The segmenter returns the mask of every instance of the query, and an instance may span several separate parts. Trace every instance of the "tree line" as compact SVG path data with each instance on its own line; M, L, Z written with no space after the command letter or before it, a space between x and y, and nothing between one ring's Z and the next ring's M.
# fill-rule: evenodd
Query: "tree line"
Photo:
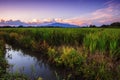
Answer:
M102 28L120 28L120 22L115 22L113 23L112 23L108 25L104 24L100 26L92 25L86 26L82 26L80 27L89 28L87 27L92 28L99 28L97 27ZM39 27L44 28L55 28L55 27L51 26L35 26L37 27L33 26L26 26L26 27L22 25L18 25L20 26L0 26L0 28L30 28L34 27L35 28ZM64 27L57 27L57 25L56 28L62 28Z
M104 24L99 27L104 28L120 28L120 22L115 22L113 23L109 24L111 25L106 25ZM99 26L93 25L88 26L91 28L94 28Z

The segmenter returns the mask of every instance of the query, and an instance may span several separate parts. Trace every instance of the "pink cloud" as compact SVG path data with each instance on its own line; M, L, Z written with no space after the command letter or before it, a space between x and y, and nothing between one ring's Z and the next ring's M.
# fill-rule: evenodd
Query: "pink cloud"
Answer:
M120 6L120 3L114 3L114 0L112 0L110 1L105 3L104 6L106 7L97 10L91 13L86 14L73 18L69 19L65 19L57 18L53 19L49 18L45 19L38 20L40 19L34 19L30 22L26 22L29 24L38 24L46 22L54 22L67 23L71 24L80 25L80 26L82 25L86 26L87 25L94 24L96 25L109 24L113 22L120 22L120 8L119 10ZM0 22L6 24L4 23L5 21L1 19L1 20Z
M84 15L82 15L79 17L68 19L63 19L59 18L53 19L47 18L49 19L37 20L35 18L34 22L35 20L37 23L48 22L53 22L54 21L62 23L67 23L71 24L80 25L81 26L82 25L86 26L87 25L93 24L97 25L108 24L114 22L118 22L116 21L120 22L120 16L119 18L120 12L119 7L120 9L120 4L114 3L111 1L110 1L106 3L106 7L104 8L99 9L91 13Z
M83 21L79 19L64 19L66 20L61 20L65 23L69 23L77 25L79 25L83 24Z
M104 8L102 8L95 11L84 16L79 17L71 19L63 20L63 22L68 22L73 24L82 25L88 25L93 24L98 25L102 24L100 25L104 24L108 24L114 22L118 22L116 21L120 22L120 12L119 7L120 9L120 4L116 3L112 3L112 1L111 1L107 3L106 2L107 6Z

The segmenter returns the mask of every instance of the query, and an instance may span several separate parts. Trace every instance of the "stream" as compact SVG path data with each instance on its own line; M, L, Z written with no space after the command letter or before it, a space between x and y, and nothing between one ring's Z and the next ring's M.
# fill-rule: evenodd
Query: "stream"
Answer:
M40 77L44 80L57 80L56 75L56 70L51 67L46 61L42 60L42 59L39 54L34 53L30 54L32 53L26 53L24 52L20 49L13 49L13 47L7 44L6 45L6 51L5 58L8 62L8 63L10 66L8 70L8 72L12 74L13 73L17 73L17 72L21 74L25 74L27 76L32 79L34 79L35 76L37 78Z

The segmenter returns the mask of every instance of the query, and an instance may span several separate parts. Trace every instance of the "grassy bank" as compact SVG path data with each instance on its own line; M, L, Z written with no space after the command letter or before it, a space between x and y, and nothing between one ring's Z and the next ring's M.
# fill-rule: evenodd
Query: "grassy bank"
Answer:
M71 70L71 74L74 74L75 76L79 76L87 80L112 80L114 79L119 80L120 78L120 33L120 29L113 29L91 28L66 28L20 28L1 28L0 31L0 35L2 39L10 44L13 44L21 47L22 48L29 49L33 51L38 52L38 54L42 54L46 55L47 58L48 56L48 61L55 65L55 66L64 68L67 70Z
M4 49L5 49L4 45L4 41L2 40L0 40L0 76L1 76L6 73L6 61L4 59Z

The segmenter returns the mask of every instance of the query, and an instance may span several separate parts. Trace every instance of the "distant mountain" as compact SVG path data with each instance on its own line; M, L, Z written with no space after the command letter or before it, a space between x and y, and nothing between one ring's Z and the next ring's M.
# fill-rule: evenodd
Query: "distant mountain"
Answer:
M26 26L39 27L37 26L42 27L69 27L67 28L72 27L70 28L75 27L73 28L78 27L79 27L79 26L67 23L61 23L54 21L49 22L37 23L26 23L19 20L13 20L15 21L11 20L7 20L9 21L0 21L0 26L16 26L17 27L21 26L28 27Z
M69 27L67 28L72 27L70 28L75 27L73 28L78 27L79 27L79 26L66 23L53 22L48 22L50 23L42 23L45 24L41 26L46 26L59 27Z

